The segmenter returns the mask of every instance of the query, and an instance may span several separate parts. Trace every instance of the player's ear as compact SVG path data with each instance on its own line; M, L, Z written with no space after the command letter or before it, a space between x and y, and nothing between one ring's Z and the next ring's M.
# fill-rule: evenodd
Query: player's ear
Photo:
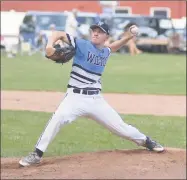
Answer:
M110 36L108 35L107 34L106 41L108 40Z

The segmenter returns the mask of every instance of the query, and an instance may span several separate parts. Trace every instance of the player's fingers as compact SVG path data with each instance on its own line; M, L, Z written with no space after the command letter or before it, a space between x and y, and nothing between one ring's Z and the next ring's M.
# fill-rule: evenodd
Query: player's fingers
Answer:
M46 48L46 56L52 56L55 52L55 48L48 46Z

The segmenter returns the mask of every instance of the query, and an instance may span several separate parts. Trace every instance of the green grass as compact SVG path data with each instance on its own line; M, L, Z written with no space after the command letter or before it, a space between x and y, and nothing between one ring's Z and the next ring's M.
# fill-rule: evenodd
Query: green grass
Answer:
M167 55L144 54L132 57L128 55L112 55L110 58L102 78L104 92L129 93L154 94L171 94L182 95L186 94L186 60L185 56L177 55ZM4 90L36 90L59 91L65 91L69 79L69 75L71 68L71 63L63 65L53 63L53 62L46 59L40 55L37 54L31 57L25 56L18 56L14 59L8 59L4 56L2 56L1 61L1 71L2 69L1 78L1 88Z
M71 124L64 126L54 140L49 146L45 155L48 156L54 156L71 154L75 153L114 149L128 149L137 148L137 146L133 143L118 137L112 134L94 121L86 119L79 119ZM47 122L51 115L51 113L32 112L24 111L12 111L4 110L1 114L1 157L13 157L17 156L19 157L27 154L32 151L37 140L39 136L42 132ZM125 116L125 121L130 124L138 128L147 135L148 135L157 140L162 144L167 147L186 148L186 121L185 117L169 117L147 116L127 115L129 116Z

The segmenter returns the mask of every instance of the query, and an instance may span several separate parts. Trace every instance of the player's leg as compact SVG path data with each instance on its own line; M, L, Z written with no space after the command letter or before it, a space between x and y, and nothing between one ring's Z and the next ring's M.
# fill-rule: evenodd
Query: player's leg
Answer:
M92 118L98 122L103 125L112 132L121 137L132 141L136 143L137 145L144 146L151 150L158 151L160 151L159 152L164 150L164 148L156 142L151 140L151 139L142 133L136 128L130 125L125 123L116 111L106 102L102 96L99 97L95 99L94 107L91 109L90 114L91 118Z
M50 143L54 138L59 131L62 126L68 123L70 123L78 117L82 115L81 111L79 109L79 99L76 99L80 97L74 95L70 93L71 94L66 94L65 98L63 100L60 104L56 111L53 114L51 118L48 122L43 132L39 138L37 143L35 146L35 151L29 154L30 155L20 160L19 164L23 166L28 166L32 164L36 164L39 163L42 156L45 151Z

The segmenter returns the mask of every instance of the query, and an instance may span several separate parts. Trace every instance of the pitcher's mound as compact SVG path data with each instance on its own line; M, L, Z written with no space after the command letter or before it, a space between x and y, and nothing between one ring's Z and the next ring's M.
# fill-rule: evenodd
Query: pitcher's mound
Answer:
M58 157L44 158L41 164L36 166L29 167L23 168L19 168L18 163L19 159L15 158L14 159L6 158L1 158L1 179L10 179L14 178L21 179L43 179L41 178L50 179L116 179L165 179L186 179L186 150L180 149L167 148L165 152L161 153L150 152L146 150L138 149L140 150L125 150L107 151L91 153L83 153L76 155L62 157Z

